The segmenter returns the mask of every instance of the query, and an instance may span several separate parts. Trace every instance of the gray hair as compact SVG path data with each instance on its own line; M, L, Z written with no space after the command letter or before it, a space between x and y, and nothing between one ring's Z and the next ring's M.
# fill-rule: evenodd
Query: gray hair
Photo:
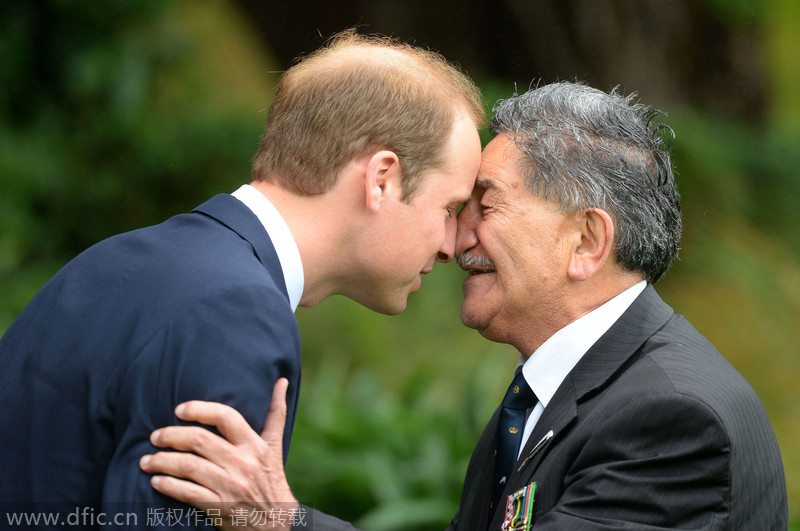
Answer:
M580 83L559 82L530 90L524 94L498 102L489 125L492 135L506 134L524 154L518 165L531 192L546 199L560 203L563 212L577 212L593 208L603 209L612 217L615 229L615 252L618 263L627 270L642 273L649 282L655 283L670 266L678 253L682 226L680 200L663 134L673 132L667 125L652 122L661 112L634 101L635 94L625 97L613 90L608 94Z

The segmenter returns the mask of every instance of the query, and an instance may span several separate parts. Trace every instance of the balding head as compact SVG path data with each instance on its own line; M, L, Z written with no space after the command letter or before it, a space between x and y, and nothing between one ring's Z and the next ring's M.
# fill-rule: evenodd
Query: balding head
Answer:
M441 167L447 139L457 116L468 115L478 127L483 125L484 117L480 92L472 81L438 54L384 37L367 37L348 31L336 36L323 48L310 55L288 70L280 82L253 165L253 179L275 183L302 195L324 194L335 186L338 173L347 163L374 150L387 149L398 154L404 174L404 195L409 199L419 185L421 174Z

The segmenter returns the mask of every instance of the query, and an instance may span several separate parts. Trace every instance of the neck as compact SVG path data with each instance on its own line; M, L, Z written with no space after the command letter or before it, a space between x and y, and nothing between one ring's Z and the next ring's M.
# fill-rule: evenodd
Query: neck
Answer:
M299 195L276 184L260 181L250 183L270 200L285 220L295 240L302 260L304 276L304 289L299 306L313 306L329 296L340 292L340 272L347 270L346 265L341 263L347 256L347 243L341 221L347 217L341 215L342 206L333 193L310 196Z
M557 312L552 312L553 320L545 326L532 326L527 335L523 336L525 340L514 345L526 359L547 340L564 327L593 311L643 279L640 274L624 271L615 266L603 269L588 280L572 282L569 287L571 292L563 301Z

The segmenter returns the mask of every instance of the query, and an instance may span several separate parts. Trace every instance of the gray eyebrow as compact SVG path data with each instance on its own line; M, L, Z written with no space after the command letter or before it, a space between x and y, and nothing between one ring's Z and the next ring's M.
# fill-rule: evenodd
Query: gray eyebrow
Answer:
M476 180L475 187L482 190L486 190L491 189L496 187L494 180L489 178L480 178Z

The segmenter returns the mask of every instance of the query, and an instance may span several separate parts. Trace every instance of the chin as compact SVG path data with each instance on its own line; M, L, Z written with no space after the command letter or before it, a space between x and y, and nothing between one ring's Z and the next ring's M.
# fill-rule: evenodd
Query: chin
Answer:
M479 331L485 328L488 325L485 323L475 315L471 313L462 306L461 316L461 320L464 325L469 328L479 330Z
M401 313L405 310L407 305L403 304L402 306L393 307L386 310L387 311L380 312L387 315L397 315Z
M407 299L403 298L402 300L386 301L387 300L376 301L372 304L363 304L369 309L381 314L390 315L396 315L404 311L407 306Z

